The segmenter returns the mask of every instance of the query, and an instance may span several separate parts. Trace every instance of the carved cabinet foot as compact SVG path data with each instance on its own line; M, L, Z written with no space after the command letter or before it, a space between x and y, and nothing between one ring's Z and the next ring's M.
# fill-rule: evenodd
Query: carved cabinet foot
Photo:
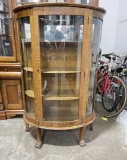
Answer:
M84 137L86 129L86 126L80 128L80 132L79 139L80 137L79 144L81 147L87 146L86 145L86 141L85 143Z
M86 146L86 144L85 140L81 140L79 143L80 146L82 147Z
M43 145L41 141L40 142L36 142L35 145L36 148L40 149L42 146Z
M41 129L39 128L37 128L37 142L35 143L35 147L40 149L41 148L43 144L42 143L41 133Z

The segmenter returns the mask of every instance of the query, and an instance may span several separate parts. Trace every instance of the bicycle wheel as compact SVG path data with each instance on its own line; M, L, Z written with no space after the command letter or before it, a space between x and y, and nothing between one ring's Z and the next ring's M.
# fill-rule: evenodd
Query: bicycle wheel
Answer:
M97 111L97 112L105 117L112 117L117 115L123 110L126 103L126 88L123 82L119 77L115 76L108 76L110 83L107 89L107 91L104 90L104 86L107 77L105 77L99 80L99 83L98 81L97 86L94 101L94 107Z

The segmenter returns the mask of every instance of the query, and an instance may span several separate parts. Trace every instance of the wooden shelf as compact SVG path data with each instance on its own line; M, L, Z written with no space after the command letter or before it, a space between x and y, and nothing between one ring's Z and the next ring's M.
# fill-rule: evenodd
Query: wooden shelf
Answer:
M46 70L41 72L46 73L80 73L80 71L76 71L70 70L71 71L66 71L62 70L64 71L60 70L62 71L58 70Z
M73 92L69 90L67 91L51 91L45 95L42 95L44 100L75 100L79 99L78 93L77 93L73 91Z
M26 71L33 72L33 68L31 67L24 67L23 69Z
M25 93L28 97L34 98L34 91L32 90L26 90Z
M76 71L76 68L66 68L60 69L62 68L52 68L48 69L44 69L43 68L42 73L80 73L81 72L78 68Z

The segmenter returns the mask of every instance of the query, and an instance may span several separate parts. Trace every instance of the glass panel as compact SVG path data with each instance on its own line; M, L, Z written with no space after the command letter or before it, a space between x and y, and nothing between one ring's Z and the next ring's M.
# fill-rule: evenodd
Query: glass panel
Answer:
M94 97L93 98L94 87L96 84L95 85L96 81L95 83L96 77L96 72L98 61L100 50L100 40L101 34L102 24L102 20L95 18L93 18L92 33L92 44L91 42L92 47L91 60L91 66L89 78L90 80L89 90L88 97L88 102L87 115L88 117L91 113L92 114L93 99Z
M0 56L13 56L12 45L12 41L10 29L11 27L10 28L11 21L9 16L8 5L8 1L6 0L0 0Z
M62 2L76 3L86 4L90 4L90 0L76 0L71 2L70 0L17 0L17 5L23 5L27 3L34 3L32 2L39 3L48 2L52 3L57 2L55 3L59 2L57 3Z
M73 16L55 15L53 16L39 16L40 34L40 40L41 58L42 80L42 85L43 113L43 120L48 121L48 120L55 121L69 121L78 120L79 116L79 96L80 74L81 55L82 41L83 16Z
M23 61L22 65L23 69L24 83L25 90L26 106L26 113L30 116L32 117L30 118L35 118L34 100L34 96L33 79L33 75L32 60L31 45L31 41L30 24L30 18L28 17L24 17L26 18L21 18L19 21L20 32L21 44L22 61Z

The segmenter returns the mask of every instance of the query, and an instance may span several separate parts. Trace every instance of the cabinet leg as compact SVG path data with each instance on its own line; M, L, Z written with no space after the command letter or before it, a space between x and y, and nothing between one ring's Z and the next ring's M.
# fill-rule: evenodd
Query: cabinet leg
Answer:
M91 132L92 130L93 132L93 124L92 122L89 126Z
M25 132L28 132L29 130L29 125L26 121L25 123L26 127Z
M35 143L35 147L40 149L42 146L42 142L41 133L41 129L39 128L37 128L37 142Z
M79 144L81 147L86 146L86 141L85 143L84 137L86 129L86 126L82 127L80 129L80 136L79 134L80 137Z

